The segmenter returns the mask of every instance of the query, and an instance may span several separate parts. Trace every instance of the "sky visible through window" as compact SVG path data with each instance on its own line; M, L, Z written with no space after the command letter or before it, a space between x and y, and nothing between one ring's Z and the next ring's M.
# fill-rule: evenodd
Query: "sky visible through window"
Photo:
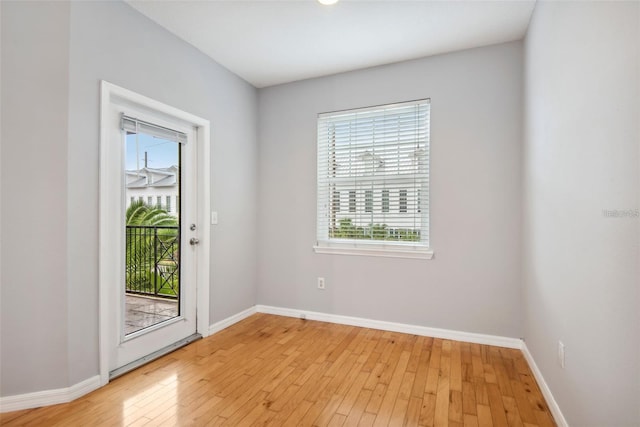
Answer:
M126 170L134 170L144 167L145 152L147 152L147 166L150 168L165 168L178 164L178 155L179 143L154 137L140 132L137 136L137 145L136 142L136 134L127 134L126 139Z

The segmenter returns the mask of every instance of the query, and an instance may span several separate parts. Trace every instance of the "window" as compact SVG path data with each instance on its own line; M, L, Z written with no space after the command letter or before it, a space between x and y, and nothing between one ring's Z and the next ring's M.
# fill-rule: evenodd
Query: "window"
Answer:
M166 210L167 212L171 212L171 196L166 196Z
M399 193L399 213L407 213L407 190L400 190Z
M432 253L429 247L429 219L428 212L430 100L420 100L367 108L319 114L318 119L318 182L317 243L315 250L322 253L362 254L419 258L430 258ZM342 192L348 195L348 210L342 210L336 200Z
M150 196L148 196L147 200L147 204L150 206L152 206L152 197Z
M384 213L388 213L389 211L389 190L382 190L382 212Z
M333 194L333 208L332 206L333 212L340 212L340 192L338 191L334 191Z
M356 192L355 190L351 190L350 192L349 190L349 212L351 213L355 213L356 211Z
M156 199L156 203L157 207L161 207L161 196L157 196Z
M368 213L372 213L373 211L373 191L371 190L366 190L365 193L365 212Z

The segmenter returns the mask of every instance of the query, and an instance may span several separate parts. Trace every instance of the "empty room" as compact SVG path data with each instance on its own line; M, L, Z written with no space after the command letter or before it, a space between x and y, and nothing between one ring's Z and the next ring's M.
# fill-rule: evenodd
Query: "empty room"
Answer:
M0 1L0 424L15 426L206 426L210 425L337 426L519 426L640 427L640 1L228 0Z

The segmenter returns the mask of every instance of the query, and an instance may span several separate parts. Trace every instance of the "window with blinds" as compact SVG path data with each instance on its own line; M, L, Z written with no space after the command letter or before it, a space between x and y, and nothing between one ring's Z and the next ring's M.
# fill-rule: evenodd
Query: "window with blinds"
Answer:
M428 99L360 109L320 114L318 118L317 225L317 252L350 253L347 249L356 249L356 253L369 251L374 255L389 251L402 252L406 254L429 253L429 150L430 104ZM323 247L337 249L324 251Z

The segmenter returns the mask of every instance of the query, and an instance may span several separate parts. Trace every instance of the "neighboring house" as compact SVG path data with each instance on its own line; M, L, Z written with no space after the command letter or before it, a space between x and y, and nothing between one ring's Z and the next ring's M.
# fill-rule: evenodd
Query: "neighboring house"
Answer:
M414 172L422 169L421 152L415 152L395 153L382 157L367 151L343 162L336 162L334 178L331 185L331 205L332 227L337 227L342 219L351 219L354 226L367 227L373 224L385 225L390 229L405 229L420 230L422 219L420 213L422 209L421 190L421 183L416 182ZM354 185L353 180L358 177L358 184Z
M142 201L151 206L160 206L173 215L177 215L178 197L178 179L177 181L178 167L175 165L165 168L153 168L145 167L138 170L126 170L126 204L128 208L134 200L138 200Z

